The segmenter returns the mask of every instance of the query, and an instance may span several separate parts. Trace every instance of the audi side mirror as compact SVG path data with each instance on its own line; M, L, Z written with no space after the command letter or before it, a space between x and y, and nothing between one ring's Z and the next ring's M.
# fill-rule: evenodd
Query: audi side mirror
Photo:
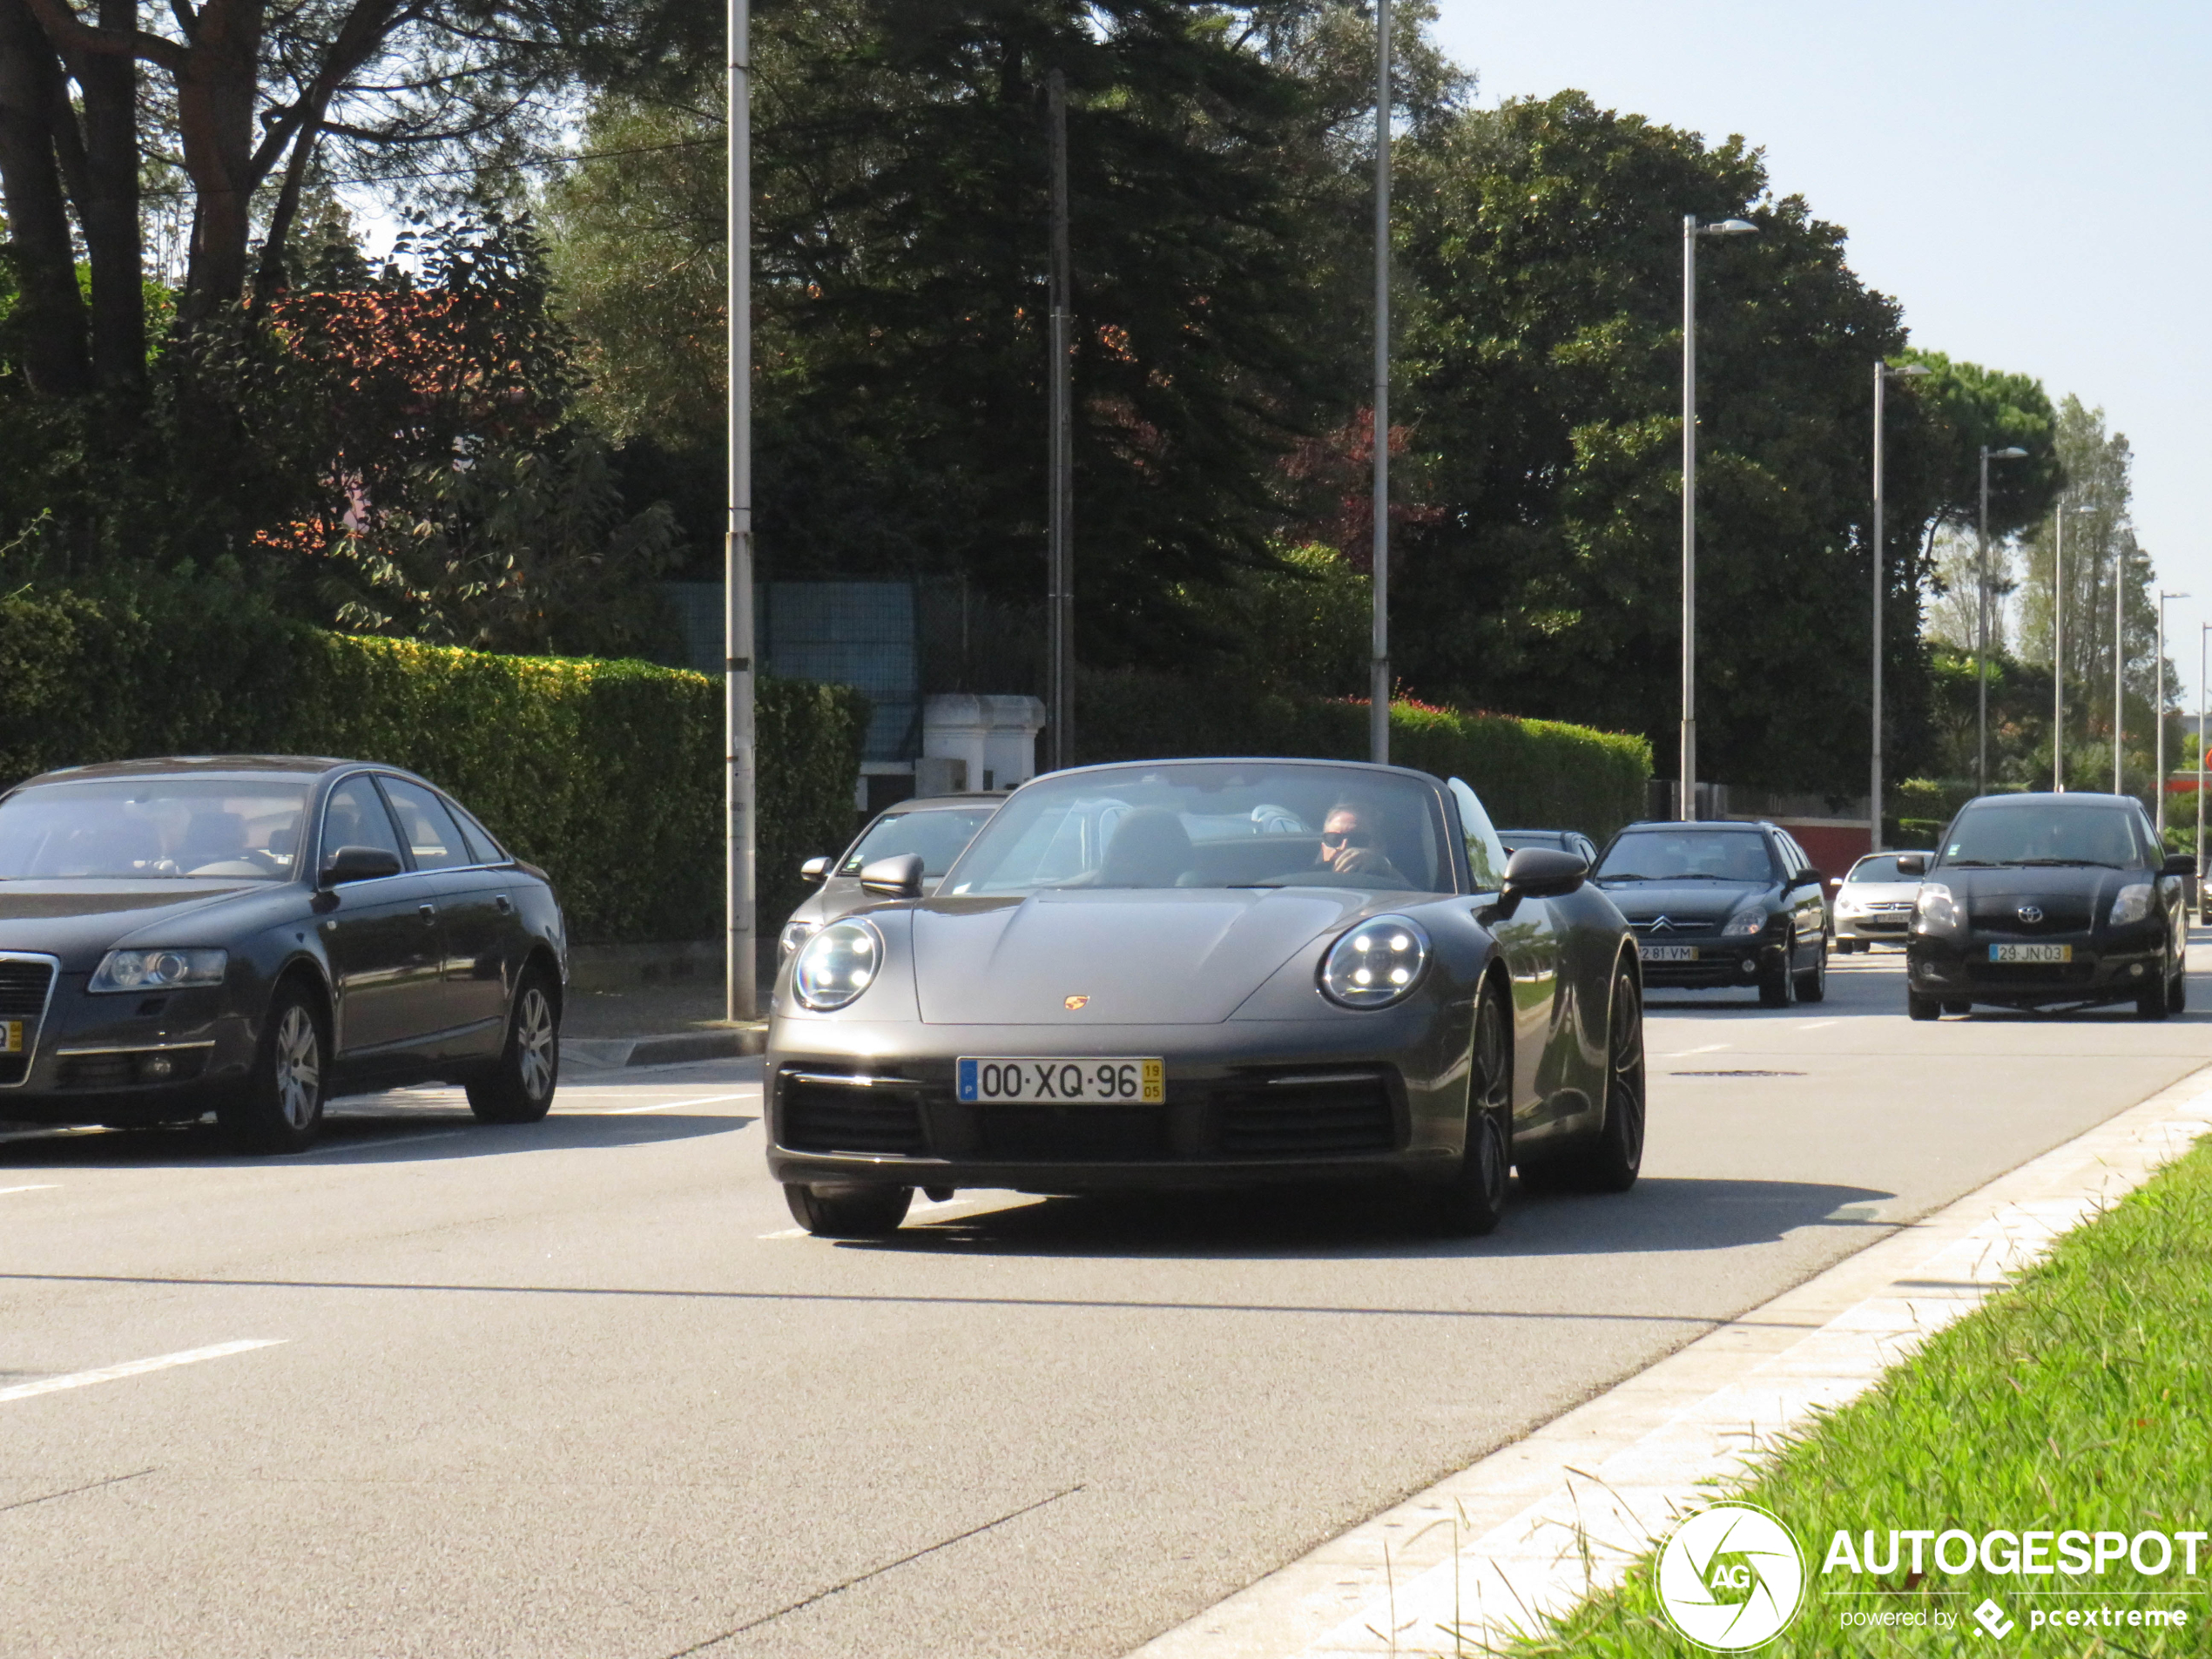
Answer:
M818 855L804 861L799 869L803 878L819 882L827 876L831 862L827 856Z
M1589 865L1577 855L1558 850L1531 846L1515 851L1507 860L1502 880L1501 899L1508 909L1523 898L1562 896L1578 890L1588 875Z
M1913 879L1925 878L1929 867L1929 856L1924 853L1900 854L1898 859L1898 869L1900 876Z
M325 860L320 873L320 885L327 888L357 881L390 877L401 873L402 867L399 856L388 849L356 845L341 846Z
M873 895L898 898L913 898L921 896L924 863L920 854L911 853L880 859L863 867L859 875L864 891Z

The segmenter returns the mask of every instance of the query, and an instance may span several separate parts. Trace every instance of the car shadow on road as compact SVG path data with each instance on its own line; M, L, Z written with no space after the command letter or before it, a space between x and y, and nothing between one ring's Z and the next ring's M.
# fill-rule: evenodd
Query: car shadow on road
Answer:
M560 1110L536 1124L507 1125L482 1124L465 1110L341 1111L327 1116L314 1148L286 1156L242 1153L212 1123L115 1129L82 1129L31 1132L21 1139L0 1140L0 1169L230 1167L277 1170L341 1163L354 1166L442 1161L531 1152L633 1146L734 1132L755 1122L758 1115L655 1114L633 1116Z
M1858 1231L1865 1244L1896 1224L1873 1214L1893 1194L1855 1186L1799 1182L1649 1177L1625 1195L1570 1195L1518 1191L1501 1226L1487 1238L1451 1239L1423 1235L1416 1196L1402 1187L1287 1187L1210 1192L1084 1195L939 1219L922 1216L885 1239L844 1242L840 1249L913 1254L1176 1258L1263 1259L1577 1255L1718 1250L1770 1244L1807 1227Z

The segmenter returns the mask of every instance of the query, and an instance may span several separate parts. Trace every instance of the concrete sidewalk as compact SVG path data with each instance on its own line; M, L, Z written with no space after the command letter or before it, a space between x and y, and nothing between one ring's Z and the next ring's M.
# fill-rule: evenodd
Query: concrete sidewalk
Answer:
M610 989L569 989L562 1021L563 1055L570 1063L596 1069L672 1063L761 1053L765 1045L765 1021L732 1023L724 1019L725 994L718 979Z

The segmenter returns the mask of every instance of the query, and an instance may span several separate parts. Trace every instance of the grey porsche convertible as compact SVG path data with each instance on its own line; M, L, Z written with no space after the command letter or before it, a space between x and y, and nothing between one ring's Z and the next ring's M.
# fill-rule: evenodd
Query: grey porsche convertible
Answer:
M885 859L860 873L875 900L818 931L780 969L766 1050L768 1161L798 1222L818 1236L881 1237L901 1224L916 1187L940 1199L962 1187L1044 1193L1358 1179L1402 1183L1436 1231L1474 1236L1498 1224L1516 1163L1524 1183L1625 1191L1639 1170L1646 1117L1641 981L1634 934L1575 855L1537 847L1507 855L1469 786L1395 767L1283 759L1129 763L1054 772L1021 787L924 898L918 858Z

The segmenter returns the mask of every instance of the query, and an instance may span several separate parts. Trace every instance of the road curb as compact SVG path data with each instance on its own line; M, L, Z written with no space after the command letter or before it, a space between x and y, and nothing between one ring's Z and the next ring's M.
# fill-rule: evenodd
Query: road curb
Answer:
M1739 1479L1821 1411L1840 1406L2044 1255L2057 1238L2109 1207L2212 1130L2212 1066L2205 1068L1733 1320L1542 1427L1327 1543L1135 1650L1130 1659L1350 1659L1499 1649L1514 1634L1610 1586L1687 1511L1711 1501L1711 1483Z
M698 1031L616 1039L564 1039L562 1045L563 1057L593 1069L611 1069L690 1062L720 1058L757 1055L765 1052L766 1028L765 1022L726 1029Z

